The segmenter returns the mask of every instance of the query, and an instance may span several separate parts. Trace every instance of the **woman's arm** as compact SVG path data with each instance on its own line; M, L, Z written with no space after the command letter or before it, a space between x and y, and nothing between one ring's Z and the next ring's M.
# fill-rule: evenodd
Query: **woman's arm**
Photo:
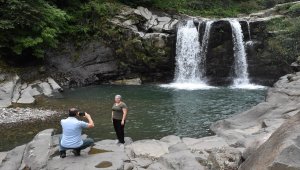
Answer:
M112 110L111 120L113 123L113 112Z
M127 108L123 108L122 111L123 111L123 115L121 125L124 125L125 123L126 118L128 110Z

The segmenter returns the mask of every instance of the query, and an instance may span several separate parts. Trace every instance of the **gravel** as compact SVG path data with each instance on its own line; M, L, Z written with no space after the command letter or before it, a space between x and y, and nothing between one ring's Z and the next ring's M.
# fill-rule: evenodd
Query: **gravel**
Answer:
M44 120L52 116L60 114L56 111L48 110L37 109L27 108L0 108L0 124L5 124L21 122L25 121L40 120Z

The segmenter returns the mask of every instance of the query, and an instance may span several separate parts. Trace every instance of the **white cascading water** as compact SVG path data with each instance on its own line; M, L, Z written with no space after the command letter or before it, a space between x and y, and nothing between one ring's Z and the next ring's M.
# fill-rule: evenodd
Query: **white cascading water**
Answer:
M253 43L251 35L251 29L249 21L247 21L247 25L248 31L249 40L246 42L246 45L251 47L253 44Z
M211 24L213 22L207 22L203 39L201 47L200 45L198 28L195 27L194 22L191 20L184 25L179 27L177 32L176 53L176 63L175 78L173 83L166 85L162 85L163 87L167 87L179 89L193 90L200 89L208 89L213 87L207 85L205 81L205 61L208 43Z
M200 55L201 59L200 72L201 72L203 76L204 75L206 74L206 56L208 48L210 35L211 29L211 27L214 21L207 21L206 23L205 30L202 41L201 47L201 51ZM205 82L205 77L203 77L203 78Z
M250 84L249 78L248 75L248 68L247 59L243 38L244 38L242 30L240 23L236 20L229 20L232 30L232 35L234 46L234 60L235 58L234 65L234 70L235 76L234 81L232 87L235 88L246 88L251 89L262 88L263 86L256 85L254 84Z
M201 62L200 53L199 35L193 21L188 21L185 25L179 28L177 33L176 54L176 63L175 82L180 83L184 83L188 82L192 83L201 82L201 77L203 76L200 71L199 68Z

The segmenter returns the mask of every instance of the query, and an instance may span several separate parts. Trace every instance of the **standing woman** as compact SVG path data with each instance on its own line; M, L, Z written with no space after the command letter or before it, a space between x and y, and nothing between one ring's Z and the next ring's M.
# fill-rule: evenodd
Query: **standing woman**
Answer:
M112 107L112 120L114 127L118 140L119 143L123 144L125 143L124 138L124 128L126 120L127 113L128 111L127 107L125 103L121 101L121 95L116 95L115 98L115 102Z

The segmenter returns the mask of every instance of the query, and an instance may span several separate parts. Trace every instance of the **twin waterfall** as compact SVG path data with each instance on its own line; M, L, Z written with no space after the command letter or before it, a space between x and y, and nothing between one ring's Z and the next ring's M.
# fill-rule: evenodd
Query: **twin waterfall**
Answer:
M210 35L211 28L213 24L213 21L206 21L203 23L199 23L199 28L197 29L192 20L186 22L186 24L179 26L177 34L176 53L176 63L175 78L173 83L163 86L172 88L192 90L199 89L205 89L214 88L214 87L207 85L206 76L206 54L207 54ZM243 34L242 29L240 23L236 20L228 20L231 26L232 30L232 36L234 47L233 46L234 54L234 79L231 88L246 88L251 89L263 87L258 85L250 84L248 76L248 67ZM199 41L200 26L205 25L205 29L202 41Z

